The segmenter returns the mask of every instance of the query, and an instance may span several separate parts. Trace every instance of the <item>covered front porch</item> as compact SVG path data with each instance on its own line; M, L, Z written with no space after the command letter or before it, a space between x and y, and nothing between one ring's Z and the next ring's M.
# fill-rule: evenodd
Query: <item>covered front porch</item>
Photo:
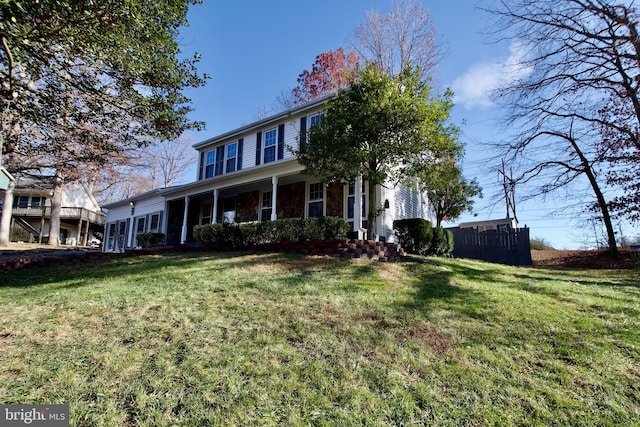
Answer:
M269 221L285 218L304 218L324 216L334 216L343 218L350 223L351 229L361 233L365 231L366 223L365 219L366 187L361 181L352 185L337 183L326 185L297 171L261 177L250 182L225 182L221 180L211 182L208 188L194 188L191 193L174 197L167 196L167 221L166 240L169 245L183 244L193 242L193 229L196 225L258 221Z

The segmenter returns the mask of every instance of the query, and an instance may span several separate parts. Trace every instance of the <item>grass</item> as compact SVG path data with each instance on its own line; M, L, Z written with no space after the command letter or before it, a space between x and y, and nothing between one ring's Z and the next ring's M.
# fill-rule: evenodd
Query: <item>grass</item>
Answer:
M430 259L425 263L369 263L275 254L249 255L176 254L117 259L95 265L27 269L0 276L0 403L69 403L72 425L423 425L456 426L515 425L640 425L640 285L636 271L557 270L507 267L466 260Z

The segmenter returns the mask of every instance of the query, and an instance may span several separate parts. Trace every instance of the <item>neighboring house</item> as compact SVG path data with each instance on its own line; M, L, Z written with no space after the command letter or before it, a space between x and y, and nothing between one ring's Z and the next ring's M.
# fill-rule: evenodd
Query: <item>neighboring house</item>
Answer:
M489 230L514 230L518 228L518 221L514 218L505 218L503 219L498 219L478 221L466 222L459 224L459 228L464 229L472 228L477 230L481 232Z
M394 241L392 222L399 218L421 217L430 220L434 219L426 194L403 186L388 188L377 186L373 188L361 180L352 185L337 183L327 185L303 173L303 167L293 154L301 138L305 138L307 130L321 119L326 97L193 145L199 154L198 159L197 180L189 184L156 190L103 206L108 211L104 251L117 251L137 246L136 235L150 230L165 233L167 245L193 242L192 232L195 225L228 222L266 221L282 218L304 218L324 216L336 216L344 218L361 236L369 226L366 222L368 192L373 190L381 212L372 228L377 238Z
M45 243L49 241L49 230L51 211L51 197L53 193L53 183L50 177L34 177L22 176L15 179L10 234L10 241L19 241ZM84 184L79 183L63 184L62 193L62 205L60 219L60 243L64 245L86 245L96 238L94 233L102 235L106 218L92 194ZM2 189L0 191L0 212L4 208L3 204L4 198Z

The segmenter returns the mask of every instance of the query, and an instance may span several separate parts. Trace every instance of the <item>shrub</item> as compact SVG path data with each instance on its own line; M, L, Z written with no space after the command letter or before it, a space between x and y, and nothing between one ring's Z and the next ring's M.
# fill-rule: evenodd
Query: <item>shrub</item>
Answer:
M193 233L195 239L206 245L229 245L238 247L265 243L306 241L345 238L348 225L342 218L328 217L312 218L306 220L297 218L283 219L266 222L251 222L235 224L212 224L196 226Z
M408 219L395 220L393 223L393 228L401 244L407 252L422 255L426 254L429 250L432 239L432 228L431 223L421 218L410 218Z
M156 247L162 245L164 241L165 236L163 233L151 232L148 232L137 234L136 238L138 243L140 247L145 248Z
M449 230L438 227L433 229L433 237L428 253L432 255L441 256L450 254L453 251L454 245L453 233Z
M556 250L544 239L534 238L530 240L530 246L531 250Z

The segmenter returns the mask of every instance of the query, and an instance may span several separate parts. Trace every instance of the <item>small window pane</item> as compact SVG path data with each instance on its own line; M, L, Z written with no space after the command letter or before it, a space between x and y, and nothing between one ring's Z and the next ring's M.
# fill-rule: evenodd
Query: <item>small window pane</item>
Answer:
M275 129L265 132L265 147L275 146L276 144L276 129Z
M137 228L137 233L144 233L145 231L145 217L142 217L138 219Z
M276 157L276 146L273 146L265 148L264 155L264 163L267 163L275 161Z
M323 203L324 202L321 201L317 202L313 202L309 203L309 217L322 217L323 215Z
M150 229L153 231L157 231L159 227L159 214L153 214L151 217L150 225Z

